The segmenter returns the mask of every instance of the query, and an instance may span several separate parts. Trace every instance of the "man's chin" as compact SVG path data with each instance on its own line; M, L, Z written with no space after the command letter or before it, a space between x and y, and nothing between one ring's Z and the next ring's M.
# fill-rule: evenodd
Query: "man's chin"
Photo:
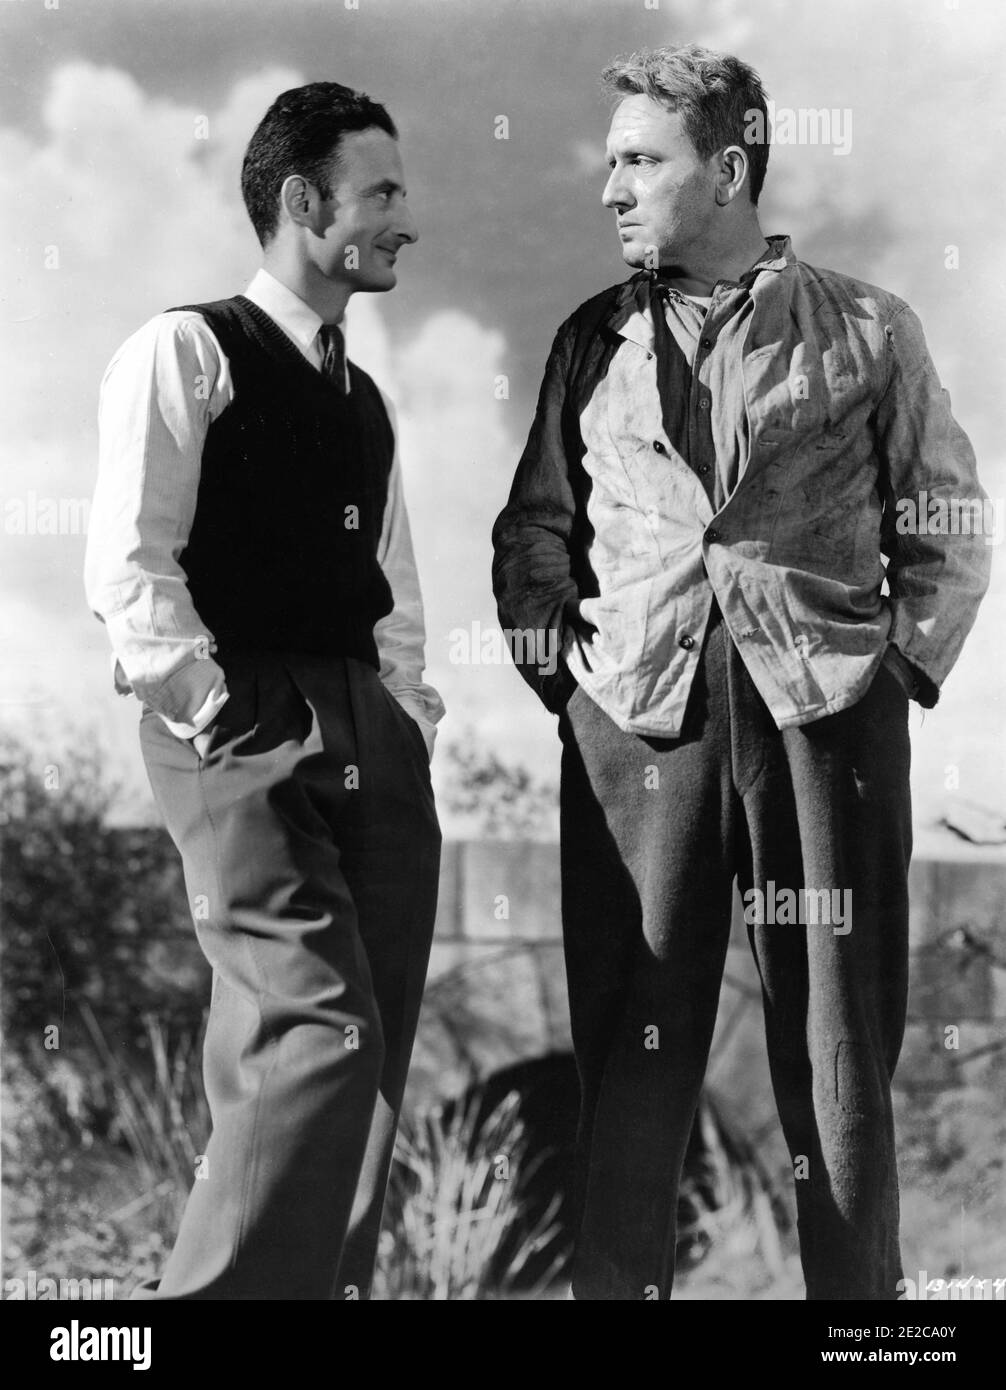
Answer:
M624 260L627 265L635 269L644 269L647 264L647 248L641 243L622 243L621 252Z
M396 287L397 283L397 275L395 269L389 266L372 272L363 277L358 277L354 286L356 292L386 292Z

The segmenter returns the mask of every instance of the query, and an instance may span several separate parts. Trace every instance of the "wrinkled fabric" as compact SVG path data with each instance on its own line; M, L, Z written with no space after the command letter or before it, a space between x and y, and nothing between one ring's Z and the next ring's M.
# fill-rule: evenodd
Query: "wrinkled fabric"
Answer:
M890 643L924 677L918 699L930 706L957 658L988 583L991 550L984 535L897 534L894 523L899 499L985 501L970 442L955 420L928 353L919 319L904 301L876 287L799 261L783 236L750 279L747 311L729 316L708 350L710 367L692 383L707 399L718 468L737 482L719 508L668 436L657 371L649 272L641 272L585 303L560 327L551 350L534 420L507 503L494 525L494 586L504 629L549 633L564 658L551 673L526 659L529 644L514 650L514 661L548 708L560 710L576 681L623 731L670 738L679 735L714 596L752 679L779 729L811 722L856 704L868 688Z
M85 582L89 605L107 628L113 650L111 659L115 692L151 704L172 734L187 738L208 727L229 698L222 670L211 654L214 635L195 610L179 560L190 535L198 496L203 446L210 427L235 400L232 366L207 321L196 311L170 311L153 318L118 349L103 378L99 411L100 462L85 559ZM382 680L424 733L430 757L444 707L437 692L424 681L425 625L397 443L377 558L394 594L395 608L374 626ZM314 367L321 368L320 317L298 296L261 268L243 295L265 312ZM396 414L388 398L382 398L397 440ZM203 383L205 390L192 391L192 382Z
M760 978L773 1093L792 1162L802 1263L809 1300L896 1300L900 1277L898 1176L890 1088L903 1039L908 991L908 868L912 841L908 701L885 666L856 707L799 728L777 731L714 609L682 734L674 740L647 739L624 733L579 689L558 719L563 748L560 793L563 932L573 1043L583 1092L573 1183L577 1236L572 1282L576 1299L627 1300L672 1296L679 1178L712 1042L730 933L734 877L744 906L750 892L841 890L845 920L810 916L802 923L748 912L747 933Z
M164 1272L132 1291L137 1300L178 1301L367 1299L369 1293L396 1130L419 1013L434 926L441 842L423 733L368 663L351 658L221 648L220 660L231 694L201 756L190 741L175 737L148 703L140 719L140 741L156 802L180 855L190 902L205 904L192 918L199 944L213 970L213 989L202 1064L213 1129ZM348 765L359 769L358 786L345 776Z

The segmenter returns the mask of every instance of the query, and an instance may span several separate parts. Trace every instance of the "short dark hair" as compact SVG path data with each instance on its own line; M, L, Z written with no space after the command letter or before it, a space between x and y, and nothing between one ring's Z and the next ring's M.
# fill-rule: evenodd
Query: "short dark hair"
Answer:
M279 224L279 192L286 178L297 173L315 185L323 197L331 196L331 177L337 160L339 143L344 135L376 127L397 139L398 132L386 109L364 94L333 82L318 82L285 91L273 102L256 129L247 148L242 166L241 185L245 205L259 240L263 247L274 236Z
M757 205L764 180L769 156L769 128L766 95L756 70L734 57L694 44L676 48L643 49L626 58L617 59L602 71L602 87L612 96L646 95L682 116L683 127L701 160L732 144L748 150L750 171L749 188L752 205ZM760 112L761 139L751 140L750 129L753 112Z

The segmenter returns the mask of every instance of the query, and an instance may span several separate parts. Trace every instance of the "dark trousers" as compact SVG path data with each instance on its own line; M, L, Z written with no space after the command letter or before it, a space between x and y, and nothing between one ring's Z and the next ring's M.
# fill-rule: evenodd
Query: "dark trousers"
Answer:
M784 889L851 890L851 930L820 923L804 908L804 924L750 924L747 930L762 983L768 1053L776 1103L794 1166L801 1254L809 1299L894 1299L900 1272L898 1195L890 1085L902 1041L907 1001L907 872L911 849L907 701L896 679L882 666L864 699L845 711L781 733L776 727L715 612L679 739L660 740L623 733L578 687L560 719L562 908L574 1046L583 1089L575 1187L581 1217L572 1288L577 1299L668 1298L674 1277L676 1189L708 1057L729 935L734 877L751 918L759 911L752 887L784 903Z
M221 652L230 698L218 717L204 758L147 710L141 718L142 749L157 803L183 861L186 886L200 944L213 969L213 990L202 1064L213 1132L162 1278L138 1289L133 1296L172 1299L322 1299L368 1297L393 1144L429 957L436 905L440 839L423 736L368 665L358 660L272 653Z

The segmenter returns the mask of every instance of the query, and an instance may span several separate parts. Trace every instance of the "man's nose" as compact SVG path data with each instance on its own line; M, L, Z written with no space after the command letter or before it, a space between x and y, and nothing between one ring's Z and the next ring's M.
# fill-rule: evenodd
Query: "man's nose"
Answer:
M622 172L617 169L613 169L602 193L602 202L605 207L621 209L631 206L633 200L624 185Z
M411 212L408 207L402 206L395 230L397 235L401 238L403 242L413 244L418 240L419 236L418 228Z

